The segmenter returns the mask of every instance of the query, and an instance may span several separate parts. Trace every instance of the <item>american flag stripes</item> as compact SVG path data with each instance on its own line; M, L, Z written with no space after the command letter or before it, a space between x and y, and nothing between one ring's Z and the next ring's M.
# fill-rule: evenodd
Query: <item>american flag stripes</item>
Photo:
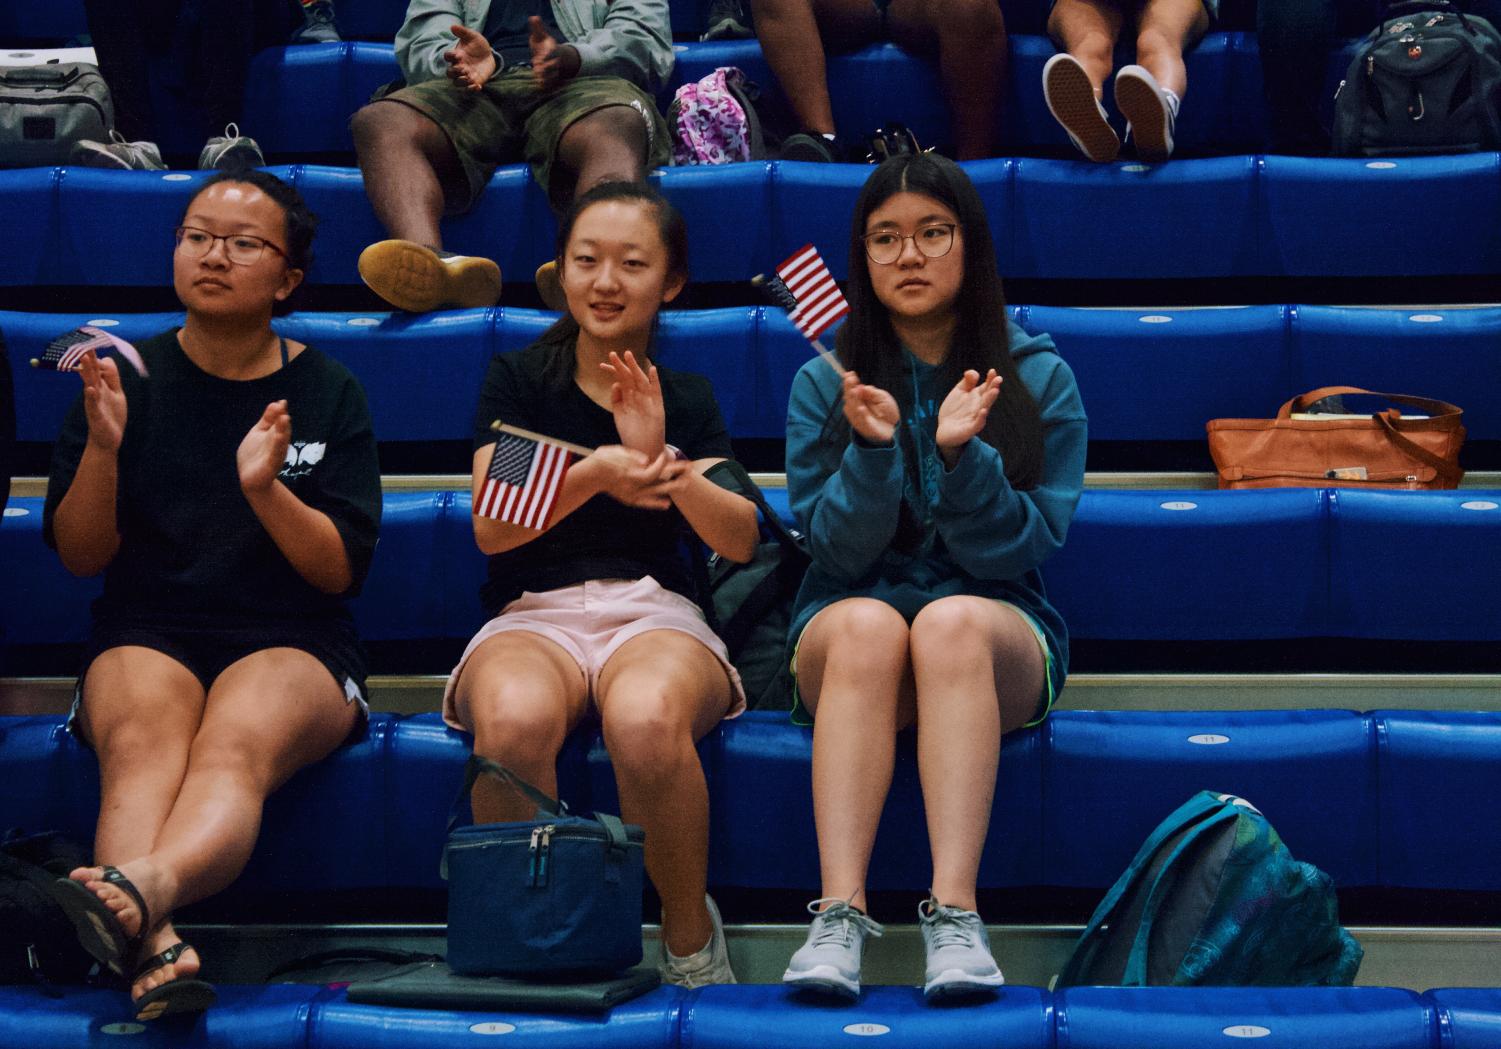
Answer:
M137 350L129 343L92 326L83 326L64 333L47 344L40 358L31 359L31 367L65 372L78 371L83 357L92 350L97 354L111 349L133 366L140 375L146 375L146 367Z
M544 529L560 491L567 471L577 457L574 452L557 444L501 431L497 439L489 468L474 511L477 515L539 530Z
M815 247L808 243L777 267L776 271L797 304L788 317L803 335L814 341L849 312L849 305Z

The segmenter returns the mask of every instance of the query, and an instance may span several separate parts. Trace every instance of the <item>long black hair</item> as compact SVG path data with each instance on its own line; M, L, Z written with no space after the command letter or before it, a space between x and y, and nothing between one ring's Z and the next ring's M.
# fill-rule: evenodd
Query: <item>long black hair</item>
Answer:
M247 167L239 167L217 173L198 185L179 219L180 226L195 199L212 186L223 183L247 184L256 188L279 205L283 211L286 248L286 261L289 267L303 271L304 279L286 299L273 304L272 316L283 316L293 311L300 292L306 285L305 275L313 263L312 245L319 219L309 208L296 188L266 171Z
M1041 415L1034 397L1021 380L1009 346L1006 306L984 205L968 176L952 161L929 153L894 156L880 164L867 180L856 202L850 235L848 297L852 311L836 338L836 353L844 365L860 374L861 380L900 397L906 381L900 345L887 309L874 294L863 238L870 215L896 193L909 192L932 198L949 208L958 220L963 242L963 279L954 307L957 317L950 352L939 368L942 390L951 389L970 368L984 377L992 367L1003 380L998 398L979 437L1001 452L1008 480L1016 489L1035 489L1043 473L1043 445ZM825 431L831 440L848 441L848 426L837 403Z
M556 243L555 258L560 279L566 265L566 249L577 219L588 208L601 202L618 201L634 202L645 206L655 219L658 232L666 249L669 277L680 277L686 282L689 276L687 227L681 213L659 192L644 182L610 181L597 184L575 199L560 221ZM575 350L580 327L576 319L566 311L537 341L552 348L542 380L548 387L565 388L572 382L576 365ZM646 351L649 357L655 341L656 324L655 320Z

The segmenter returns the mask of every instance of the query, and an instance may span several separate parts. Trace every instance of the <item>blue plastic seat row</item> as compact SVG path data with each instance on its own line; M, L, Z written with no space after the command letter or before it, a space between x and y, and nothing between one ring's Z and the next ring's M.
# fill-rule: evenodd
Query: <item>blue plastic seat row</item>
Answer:
M1270 489L1254 491L1184 491L1086 490L1064 546L1043 568L1049 594L1077 639L1199 641L1326 637L1436 641L1501 641L1501 620L1493 613L1501 586L1501 564L1494 555L1501 538L1501 493L1472 490L1445 492ZM352 607L367 641L464 640L484 621L476 591L485 567L473 540L468 492L386 492L381 542L363 592ZM0 561L9 565L4 635L11 646L79 643L87 634L87 602L98 592L98 580L75 580L41 541L41 499L13 498L0 530ZM771 490L769 497L787 517L785 490Z
M1481 274L1501 270L1501 239L1490 234L1501 225L1501 154L1485 153L1460 156L1365 159L1238 156L1178 160L1156 167L1124 161L1107 165L1034 158L977 161L966 164L990 215L1003 277L1098 279L1270 276L1394 277ZM201 174L42 168L0 171L0 224L29 250L0 257L0 286L51 285L167 286L173 230ZM810 240L818 246L837 279L847 276L849 216L868 166L757 162L711 167L667 168L653 176L688 219L691 272L698 281L743 281L772 267ZM555 220L542 193L522 166L499 169L474 211L445 225L445 241L456 251L492 256L511 277L523 281L554 252ZM356 261L362 248L386 235L373 216L358 169L296 165L271 170L294 183L322 222L309 279L314 285L357 285ZM1397 237L1387 223L1370 221L1398 198L1465 200L1465 208L1437 209Z
M1501 722L1493 715L1467 712L1295 710L1231 712L1055 712L1042 726L1007 735L997 776L996 801L978 875L981 888L1040 886L1100 889L1110 886L1154 826L1193 793L1206 788L1245 797L1263 811L1295 855L1322 868L1342 887L1469 890L1501 890L1501 814L1492 797L1501 769ZM436 890L446 812L459 786L469 743L432 713L399 718L376 714L364 738L297 776L269 800L259 842L247 869L218 905L280 893L326 893L353 890ZM819 881L810 793L811 733L776 712L752 712L720 726L699 744L711 797L710 884L727 888L813 890ZM9 786L1 815L5 826L57 829L90 841L98 809L96 759L51 716L0 719L0 771ZM921 892L931 880L913 736L902 736L892 790L880 824L868 883L872 889ZM612 771L596 727L572 736L559 759L560 793L578 811L619 811ZM1129 804L1122 801L1120 784L1131 784Z
M990 1049L1196 1049L1246 1039L1276 1049L1317 1045L1334 1049L1492 1049L1501 1045L1501 989L1441 989L1421 994L1394 988L1071 988L1051 993L1036 987L1008 986L990 1000L953 1008L927 1007L914 987L870 986L857 1004L820 1003L768 985L712 986L692 993L665 986L611 1011L607 1018L538 1014L461 1012L356 1005L341 989L293 985L219 987L220 1002L195 1025L169 1022L107 1030L124 1015L124 993L69 989L56 1000L30 988L0 988L0 1032L15 1030L14 1044L76 1049L109 1044L123 1034L139 1049L445 1049L505 1035L505 1044L562 1049L818 1049L872 1036L888 1049L940 1049L961 1044Z
M1267 417L1293 395L1332 384L1448 399L1464 408L1469 440L1501 440L1501 384L1495 383L1501 308L1377 309L1298 305L1176 310L1013 307L1012 314L1029 331L1050 333L1076 376L1089 416L1092 441L1201 441L1208 419ZM369 399L377 435L383 442L463 440L470 436L475 395L492 354L522 348L549 325L557 315L525 309L503 308L415 316L402 314L298 313L275 323L279 331L329 352L357 374ZM727 426L734 437L781 439L792 379L812 351L779 308L741 308L668 312L663 315L657 355L664 364L711 377ZM127 341L138 341L181 322L181 314L34 314L0 311L0 335L8 349L17 393L18 439L50 443L78 389L73 380L27 367L52 338L77 325L98 320Z

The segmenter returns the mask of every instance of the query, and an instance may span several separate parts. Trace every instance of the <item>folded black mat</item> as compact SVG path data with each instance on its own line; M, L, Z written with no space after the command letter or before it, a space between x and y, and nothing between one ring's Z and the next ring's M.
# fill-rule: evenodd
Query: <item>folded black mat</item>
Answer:
M347 990L348 1000L355 1003L407 1007L485 1011L532 1011L598 1013L650 991L660 984L659 973L652 967L635 968L617 976L595 980L546 982L498 977L463 976L452 973L444 962L425 962L412 964L380 977L350 984Z

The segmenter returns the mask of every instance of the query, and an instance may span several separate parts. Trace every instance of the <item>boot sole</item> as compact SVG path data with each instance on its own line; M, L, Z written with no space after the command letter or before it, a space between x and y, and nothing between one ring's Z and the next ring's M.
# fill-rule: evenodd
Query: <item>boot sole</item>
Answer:
M388 240L369 245L360 255L357 268L363 281L384 300L399 309L415 313L428 312L442 307L479 308L494 306L500 297L502 285L499 267L491 260L473 257L445 262L429 249L410 241Z
M1044 76L1044 95L1050 113L1079 143L1086 157L1097 164L1116 160L1120 147L1119 137L1099 112L1093 87L1082 67L1075 61L1051 61Z

